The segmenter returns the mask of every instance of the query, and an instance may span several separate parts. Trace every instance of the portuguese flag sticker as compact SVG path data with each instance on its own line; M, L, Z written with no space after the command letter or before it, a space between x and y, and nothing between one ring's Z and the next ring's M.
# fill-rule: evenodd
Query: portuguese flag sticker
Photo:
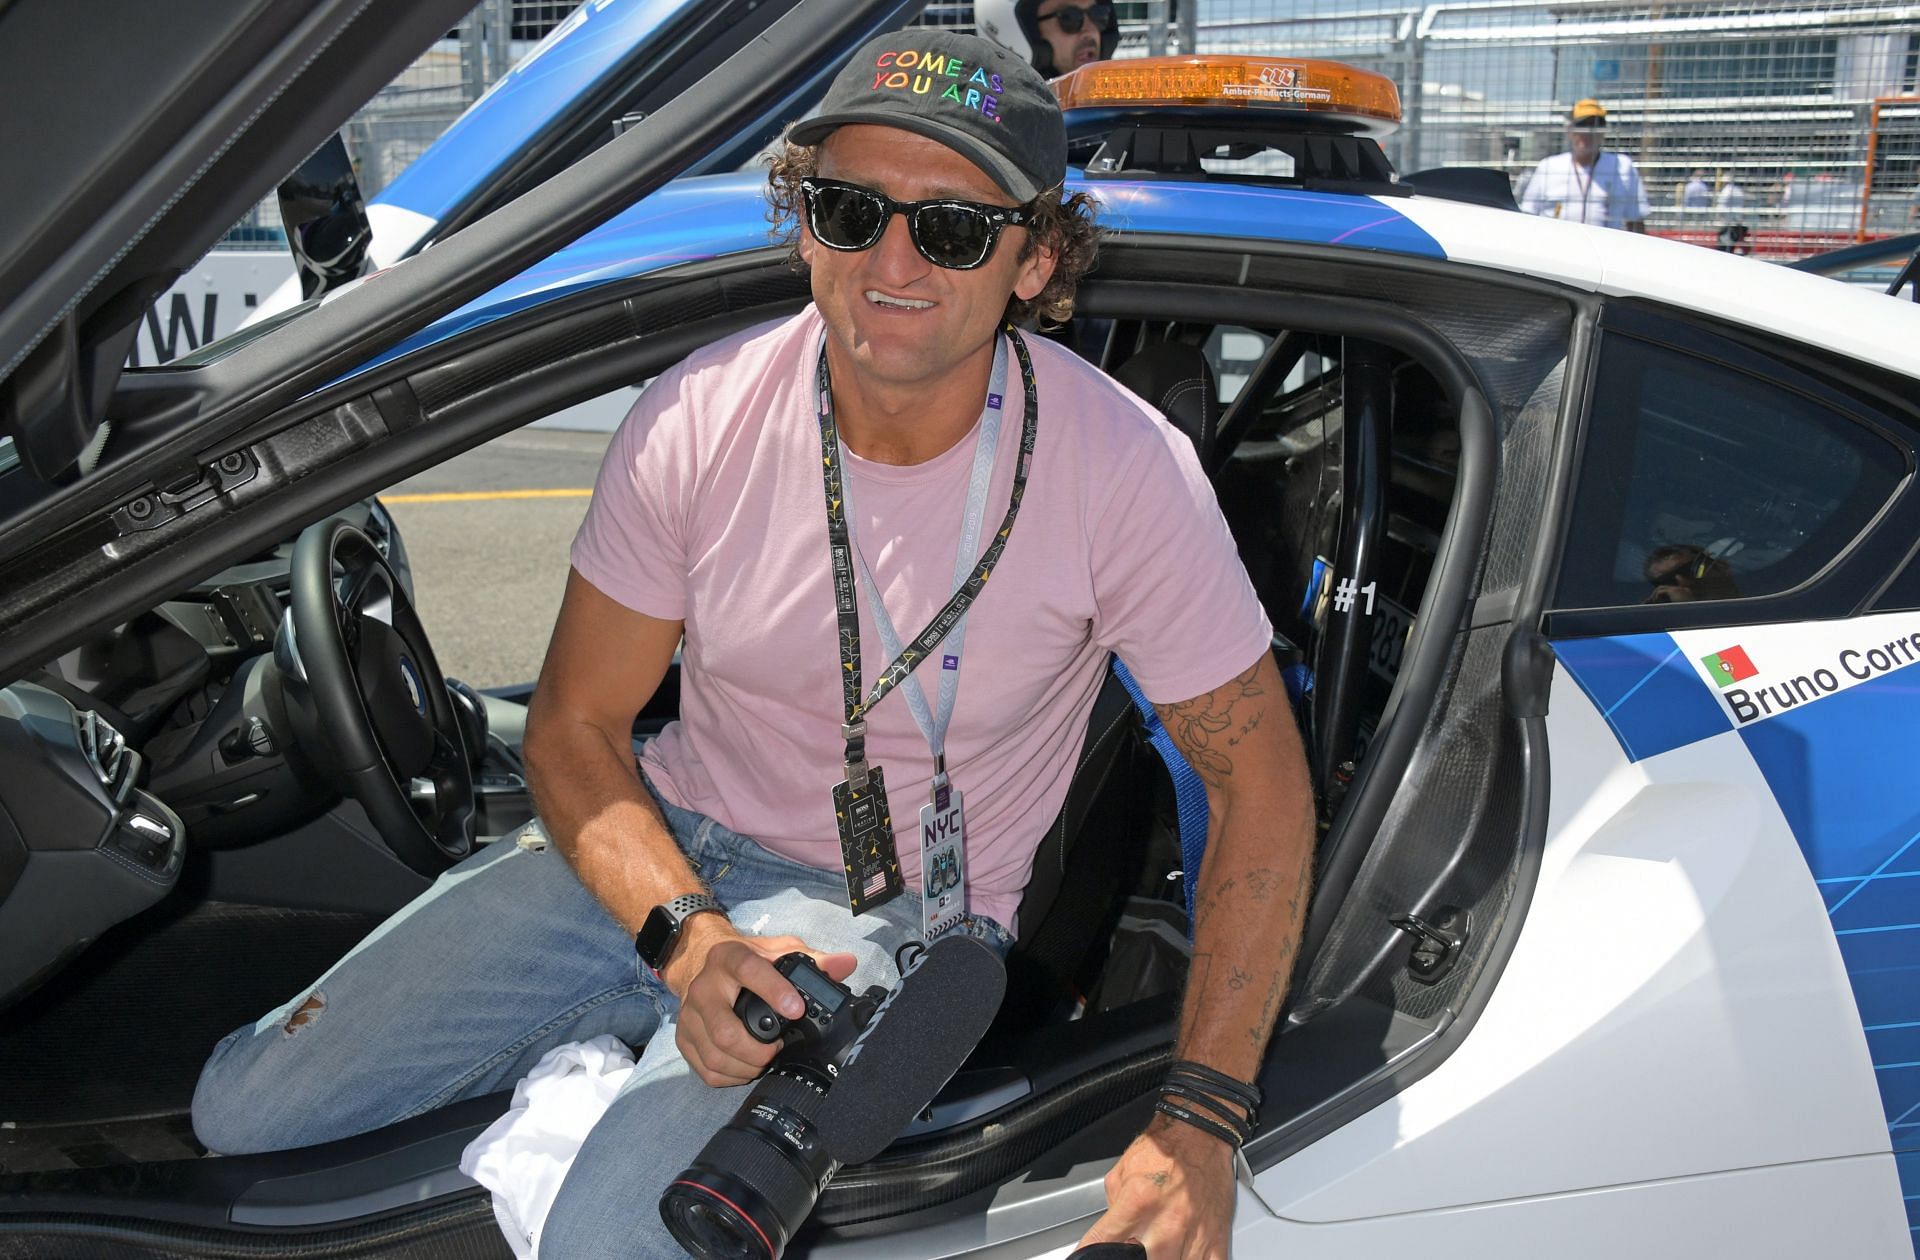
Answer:
M1737 645L1700 658L1708 673L1721 688L1756 675L1758 671L1751 662L1743 647Z

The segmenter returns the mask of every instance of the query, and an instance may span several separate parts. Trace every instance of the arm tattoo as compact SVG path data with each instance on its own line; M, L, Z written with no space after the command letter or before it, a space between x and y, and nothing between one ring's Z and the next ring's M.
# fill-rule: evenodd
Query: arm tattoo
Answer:
M1289 967L1284 966L1274 974L1265 998L1258 1023L1248 1029L1249 1040L1252 1047L1256 1052L1264 1050L1269 1035L1278 1012L1280 1000L1287 984ZM1291 962L1290 955L1286 962Z
M1180 750L1209 787L1218 789L1233 772L1233 763L1228 751L1259 726L1264 717L1264 704L1244 705L1242 701L1259 700L1266 692L1255 679L1261 663L1257 662L1239 676L1204 696L1173 704L1155 706L1156 711Z

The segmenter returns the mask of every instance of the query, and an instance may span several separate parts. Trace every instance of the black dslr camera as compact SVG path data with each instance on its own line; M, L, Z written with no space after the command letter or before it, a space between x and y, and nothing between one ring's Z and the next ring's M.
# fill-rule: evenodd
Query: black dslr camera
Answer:
M659 1210L672 1235L693 1257L766 1260L779 1256L840 1164L820 1144L815 1121L848 1051L889 994L877 985L858 995L829 977L804 953L789 953L774 964L798 990L807 1007L803 1016L788 1021L751 990L741 990L734 1007L751 1035L765 1043L783 1042L783 1049L737 1111L662 1194Z

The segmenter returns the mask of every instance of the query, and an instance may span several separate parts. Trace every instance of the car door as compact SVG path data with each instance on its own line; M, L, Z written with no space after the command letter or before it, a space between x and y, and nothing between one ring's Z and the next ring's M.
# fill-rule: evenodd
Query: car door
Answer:
M857 5L797 5L764 35L620 137L468 230L256 337L231 355L186 370L115 381L136 321L156 280L148 271L99 270L113 239L93 229L66 248L51 212L22 227L52 266L44 275L30 266L33 250L15 250L0 268L0 363L15 370L6 382L5 421L21 465L0 478L0 622L7 630L0 675L10 675L243 552L249 544L228 513L245 501L293 520L313 507L268 492L309 473L251 446L289 423L274 417L288 403L544 257L658 188L679 171L731 145L748 125L791 104L798 90L876 30L902 24L919 10L918 0L868 0ZM223 150L196 131L176 165L204 152L285 156L285 170L455 16L431 9L429 23L409 9L408 23L386 27L419 36L384 63L349 95L344 71L313 89L314 107L300 118L297 141L240 138ZM225 200L176 225L183 196L140 239L167 243L166 263L184 266L204 249L261 189L244 167L217 164L192 187L208 187L217 172ZM322 459L416 425L420 414L405 396L385 396L336 414L293 442L305 457ZM37 48L61 30L26 30L16 22L59 5L16 5L6 13L9 33L34 35ZM167 201L159 191L112 209L138 235L138 217ZM105 422L112 432L83 478L74 473ZM253 126L291 122L270 108ZM116 578L111 599L82 598ZM237 99L261 87L250 78L231 89ZM21 63L31 60L18 44L0 40ZM142 564L155 550L168 553L165 564ZM305 26L285 37L323 38ZM99 181L69 172L75 187ZM120 539L102 552L102 530Z
M0 207L0 433L10 434L24 463L42 478L60 475L89 444L142 309L271 183L308 153L357 105L459 17L461 0L347 2L338 0L177 7L157 21L150 6L132 3L69 5L53 0L24 0L0 10L0 80L8 85L10 123L0 134L0 159L14 193Z
M368 260L374 269L390 265L471 224L598 148L669 102L790 11L799 0L587 0L572 11L366 204L372 231ZM796 80L787 96L743 124L734 136L681 173L736 170L821 94L838 63L821 60ZM287 308L300 300L300 285L290 280L265 297L249 320Z
M1539 884L1524 936L1494 1004L1514 1017L1526 1011L1538 1057L1511 1066L1529 1082L1510 1094L1556 1132L1581 1134L1534 1164L1515 1194L1592 1186L1641 1187L1649 1204L1692 1177L1680 1200L1726 1251L1775 1248L1810 1231L1832 1255L1906 1255L1910 1212L1920 1190L1920 926L1920 794L1908 764L1920 707L1920 619L1906 556L1914 535L1915 415L1873 370L1754 334L1719 336L1681 318L1619 304L1605 317L1547 631L1558 659L1548 722L1554 807ZM1795 1213L1810 1201L1825 1205L1812 1223Z

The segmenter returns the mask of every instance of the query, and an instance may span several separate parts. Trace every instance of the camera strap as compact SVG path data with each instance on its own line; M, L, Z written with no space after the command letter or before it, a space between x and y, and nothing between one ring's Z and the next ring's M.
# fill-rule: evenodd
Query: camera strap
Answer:
M833 412L826 341L823 334L817 366L818 407L830 550L833 567L844 701L845 777L832 791L847 878L850 906L856 915L883 903L904 890L881 768L867 763L865 713L895 688L906 690L908 705L936 760L932 799L922 813L923 889L940 886L926 901L945 901L938 918L941 928L964 913L960 802L945 772L944 739L954 700L965 617L1005 548L1025 490L1037 433L1037 389L1029 355L1017 331L1008 325L1006 332L1021 366L1024 408L1021 448L1006 516L984 552L973 558L995 461L1006 373L1004 344L997 344L988 398L982 417L956 563L954 594L913 641L903 647L864 557L850 535L848 490ZM883 649L893 659L867 693L862 682L855 566L867 581L867 594ZM938 712L931 711L913 670L951 637L953 650L944 655ZM930 836L942 842L931 863L925 850Z

